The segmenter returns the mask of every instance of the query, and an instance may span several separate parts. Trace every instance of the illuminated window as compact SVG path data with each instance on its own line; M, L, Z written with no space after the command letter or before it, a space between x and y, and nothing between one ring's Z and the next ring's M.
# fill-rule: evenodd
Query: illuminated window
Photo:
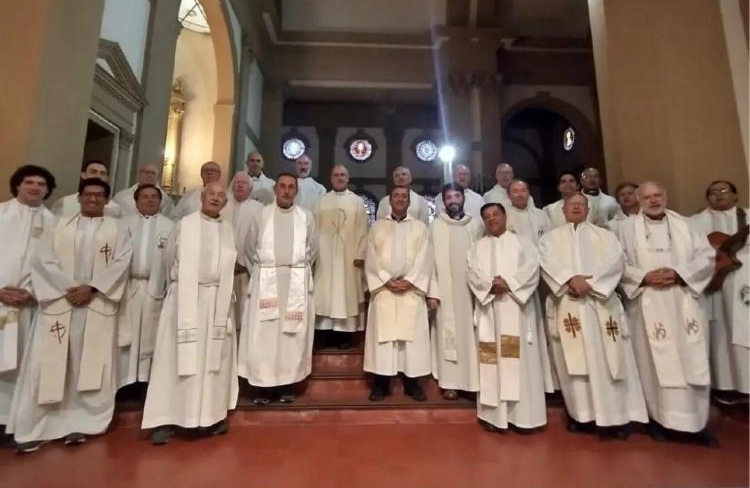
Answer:
M418 159L424 162L431 162L435 160L438 154L438 148L435 142L430 139L422 139L416 143L414 150L416 155Z
M563 134L563 149L566 151L570 151L573 149L575 142L575 132L572 127L568 127Z
M285 158L289 160L295 160L300 157L304 154L307 148L305 142L295 136L284 141L282 148L282 152Z

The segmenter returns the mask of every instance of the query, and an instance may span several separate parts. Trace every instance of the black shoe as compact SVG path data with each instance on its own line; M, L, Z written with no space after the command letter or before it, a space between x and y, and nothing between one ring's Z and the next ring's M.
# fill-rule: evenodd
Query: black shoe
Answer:
M29 442L21 443L16 445L16 453L20 455L21 454L26 454L34 452L38 450L42 445L46 443L46 441L33 441Z
M80 433L72 433L64 436L64 444L70 446L81 444L86 442L86 438L84 434Z
M287 404L293 403L296 399L294 394L292 393L285 393L280 395L279 401L282 403Z
M483 429L488 432L495 433L501 432L503 430L496 426L486 421L479 419L479 422Z
M575 433L581 433L585 434L593 432L593 426L588 423L579 422L572 418L573 417L568 416L566 428L568 432Z
M151 445L164 445L168 443L171 439L174 434L173 428L168 426L162 426L155 429L152 433L150 437Z
M253 404L260 406L264 406L269 404L271 399L267 396L256 396L253 400Z
M208 429L209 433L213 436L225 435L229 429L228 423L226 419L223 419L215 424Z
M403 377L404 390L405 394L409 396L414 400L419 402L426 401L426 396L423 391L417 379L415 378Z
M614 439L621 440L627 440L630 435L630 429L628 425L624 425L604 427L600 430L602 436Z
M710 448L719 448L720 444L718 440L713 436L707 428L697 433L693 436L696 443Z
M373 386L369 395L369 400L373 402L378 402L384 400L386 396L386 390L383 386L376 383Z
M648 425L648 434L654 441L659 442L668 442L669 440L667 433L661 425L651 420Z

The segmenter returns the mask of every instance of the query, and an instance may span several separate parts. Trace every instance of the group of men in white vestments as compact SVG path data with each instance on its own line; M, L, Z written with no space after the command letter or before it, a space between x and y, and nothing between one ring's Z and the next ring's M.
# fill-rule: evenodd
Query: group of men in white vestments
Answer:
M42 203L55 189L55 179L45 168L29 165L19 168L9 182L14 199L0 204L0 224L8 230L0 240L0 421L24 453L57 438L74 445L106 430L112 418L118 387L148 382L142 424L155 444L167 444L180 427L220 436L228 431L227 415L237 404L240 377L252 387L254 404L294 403L298 385L312 373L313 335L327 334L327 344L348 348L354 332L365 330L364 371L373 375L369 398L376 403L391 394L391 378L401 376L405 393L418 402L427 399L419 379L432 374L447 400L475 393L479 422L490 432L510 427L524 434L547 424L545 393L562 392L570 430L628 438L630 422L649 422L649 433L658 440L684 436L706 445L718 445L707 429L710 388L721 390L726 404L748 400L750 352L747 212L737 207L737 189L731 182L714 181L705 192L709 208L689 220L667 208L666 190L658 182L620 184L614 198L603 193L597 169L559 177L560 200L539 210L526 182L514 178L512 165L498 165L495 187L482 196L472 191L470 168L459 164L436 200L437 215L431 223L427 200L411 189L412 177L408 167L395 168L391 192L379 203L376 222L370 227L361 197L350 191L348 170L339 164L330 171L331 192L311 177L312 161L305 154L295 161L296 173L280 173L275 181L263 174L263 157L254 151L225 188L219 163L208 162L201 167L202 188L186 193L176 206L159 185L159 167L148 165L138 168L135 185L110 198L107 166L96 160L83 164L78 193L61 198L50 213ZM715 253L706 236L717 231L728 236L733 257L743 265L703 295L714 276Z

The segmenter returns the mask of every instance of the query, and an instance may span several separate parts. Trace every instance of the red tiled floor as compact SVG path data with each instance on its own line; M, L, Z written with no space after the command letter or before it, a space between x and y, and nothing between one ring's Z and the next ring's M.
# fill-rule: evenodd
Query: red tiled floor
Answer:
M723 446L718 450L689 445L656 443L642 434L634 434L629 441L603 441L593 436L575 435L565 432L561 409L550 409L550 424L544 432L529 436L485 433L477 424L407 424L361 425L304 423L296 425L283 424L233 425L228 435L221 438L193 439L178 438L165 447L152 447L137 429L120 426L80 447L70 448L54 443L29 456L17 456L7 449L0 451L0 485L4 488L88 487L129 488L153 487L210 488L265 486L276 488L327 487L358 488L448 488L457 487L580 488L723 487L748 486L748 423L717 415L710 424Z

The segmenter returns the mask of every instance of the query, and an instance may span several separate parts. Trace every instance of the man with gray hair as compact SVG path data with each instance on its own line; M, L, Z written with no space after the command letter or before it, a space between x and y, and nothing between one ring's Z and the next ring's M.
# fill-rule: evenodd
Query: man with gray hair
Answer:
M318 200L327 193L324 186L319 183L310 176L312 167L312 160L304 154L295 161L298 184L298 192L294 203L312 212L314 209Z
M511 204L509 195L510 185L515 179L514 169L509 163L502 163L497 166L495 174L497 184L489 191L484 194L484 200L488 203L500 203L507 209ZM529 196L529 203L531 207L535 207L533 197Z
M201 166L200 175L202 182L201 188L196 188L185 193L180 199L173 214L174 219L178 220L201 209L201 201L203 190L209 183L221 181L222 173L220 165L214 161L210 161L205 163Z
M529 186L525 181L519 180L514 180L508 187L510 203L507 207L507 225L508 229L525 237L532 242L538 247L539 241L542 235L551 229L551 223L548 216L544 211L533 206L529 192Z
M619 230L619 236L625 253L626 265L621 285L627 299L626 308L628 323L632 330L633 346L649 415L651 419L651 435L657 440L666 440L677 431L690 434L696 442L709 446L718 446L718 442L706 429L709 413L709 400L711 381L708 354L708 322L700 296L713 276L715 255L706 238L691 230L686 218L667 208L667 195L663 186L655 182L647 182L640 185L637 192L641 211L636 216L622 221Z
M136 183L130 187L120 191L112 198L120 207L123 216L138 213L136 202L134 195L139 186L147 184L156 186L161 193L160 214L171 219L174 211L174 204L171 198L163 190L160 186L160 170L156 165L150 164L139 166L136 177Z
M429 206L426 199L412 190L410 188L412 181L411 171L407 168L403 166L399 166L393 172L393 186L399 187L409 188L409 206L407 211L408 215L418 220L422 221L425 225L429 225L429 217L430 215ZM386 218L391 214L390 195L387 195L380 200L378 207L377 214L377 220Z
M460 164L454 168L453 175L453 181L464 189L464 197L463 212L470 216L476 221L481 221L481 217L480 212L481 208L485 202L484 198L470 188L472 178L470 169L466 165ZM442 191L435 199L437 213L446 212L446 207L443 198Z

